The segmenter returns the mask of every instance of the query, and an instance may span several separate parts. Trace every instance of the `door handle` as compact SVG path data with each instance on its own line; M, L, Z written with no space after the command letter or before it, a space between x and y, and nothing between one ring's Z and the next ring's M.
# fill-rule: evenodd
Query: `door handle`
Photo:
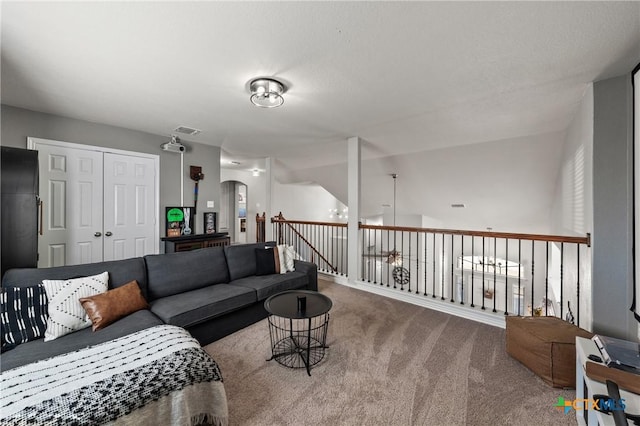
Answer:
M95 232L94 235L94 237L100 237L102 235L101 232Z
M109 237L113 235L112 232L108 231L105 233L105 236Z
M39 211L39 235L43 236L43 206L44 202L41 200L38 201Z

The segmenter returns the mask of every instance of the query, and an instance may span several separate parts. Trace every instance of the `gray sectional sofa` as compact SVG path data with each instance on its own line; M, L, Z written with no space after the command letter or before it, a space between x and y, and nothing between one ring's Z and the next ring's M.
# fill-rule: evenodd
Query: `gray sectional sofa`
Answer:
M89 328L74 332L46 343L41 339L22 344L1 355L1 367L3 371L33 362L100 343L157 325L168 324L183 327L203 345L207 344L268 316L263 305L265 298L282 291L292 289L317 290L317 269L316 264L295 260L295 271L284 274L256 275L256 262L255 249L265 249L264 243L207 248L193 251L155 255L116 261L62 267L15 269L7 271L2 279L2 287L24 287L38 284L44 279L67 279L109 272L109 289L118 287L136 279L151 309L135 312L96 332ZM275 243L265 243L271 246Z

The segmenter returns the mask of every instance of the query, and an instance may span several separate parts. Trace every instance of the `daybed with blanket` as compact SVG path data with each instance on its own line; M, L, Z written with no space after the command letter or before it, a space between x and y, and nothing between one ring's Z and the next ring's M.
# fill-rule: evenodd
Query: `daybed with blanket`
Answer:
M268 262L278 250L261 243L209 248L188 252L154 255L118 261L49 268L16 269L7 271L2 280L2 396L0 406L0 424L26 424L30 422L54 424L106 424L111 422L133 424L228 424L227 403L219 367L199 345L208 343L266 317L263 301L276 292L297 288L317 290L317 271L314 264L289 258L291 272L280 271ZM15 308L31 305L24 316L16 321ZM69 305L77 306L79 300L87 315L71 312ZM74 321L82 325L71 333L65 328Z

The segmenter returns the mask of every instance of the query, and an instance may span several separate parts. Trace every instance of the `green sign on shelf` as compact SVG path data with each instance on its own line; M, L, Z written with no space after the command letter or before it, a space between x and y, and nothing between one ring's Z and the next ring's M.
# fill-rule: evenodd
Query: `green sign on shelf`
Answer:
M184 220L184 214L182 210L182 209L177 208L173 208L167 211L167 221L170 222L180 222Z

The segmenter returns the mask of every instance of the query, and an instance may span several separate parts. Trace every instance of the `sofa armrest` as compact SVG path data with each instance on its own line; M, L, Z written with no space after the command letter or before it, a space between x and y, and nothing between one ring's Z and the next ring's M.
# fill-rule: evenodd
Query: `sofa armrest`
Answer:
M309 281L308 290L318 291L317 278L317 264L300 260L294 260L294 268L296 271L305 273L309 277Z

